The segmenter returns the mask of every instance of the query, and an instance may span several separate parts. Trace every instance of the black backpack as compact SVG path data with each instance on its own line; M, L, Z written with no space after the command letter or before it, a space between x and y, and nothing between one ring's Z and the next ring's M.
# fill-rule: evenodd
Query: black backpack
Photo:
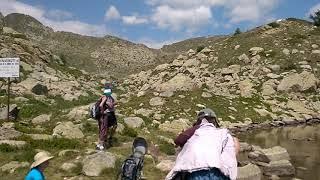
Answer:
M101 115L100 109L101 97L97 102L90 107L90 117L97 120L100 119Z
M130 156L123 162L121 170L121 180L140 180L141 178L141 172L143 164L143 159Z

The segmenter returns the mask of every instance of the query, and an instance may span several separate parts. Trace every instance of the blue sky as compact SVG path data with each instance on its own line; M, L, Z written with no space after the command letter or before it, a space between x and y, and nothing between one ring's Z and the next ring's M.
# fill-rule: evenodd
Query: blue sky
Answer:
M238 26L243 31L277 19L292 17L307 19L309 14L320 8L320 4L319 0L0 0L0 12L5 15L15 12L27 14L34 17L44 24L51 27L57 31L68 31L85 35L96 36L113 35L133 42L145 44L150 47L159 48L163 45L183 40L192 37L228 34L233 33Z

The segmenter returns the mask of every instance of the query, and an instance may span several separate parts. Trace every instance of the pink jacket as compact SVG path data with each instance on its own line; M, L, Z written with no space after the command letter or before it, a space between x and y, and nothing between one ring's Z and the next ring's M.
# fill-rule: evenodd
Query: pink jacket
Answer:
M195 132L193 136L186 142L181 151L178 155L176 159L175 165L166 177L166 180L170 180L180 171L185 171L192 172L204 169L214 168L219 168L224 174L228 176L233 180L235 180L237 176L237 163L235 150L233 138L230 134L227 129L219 129L215 127L212 123L202 122L199 127Z

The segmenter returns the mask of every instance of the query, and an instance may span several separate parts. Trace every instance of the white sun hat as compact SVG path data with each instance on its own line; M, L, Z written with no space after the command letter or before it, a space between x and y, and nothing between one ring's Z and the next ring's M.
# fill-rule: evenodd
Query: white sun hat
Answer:
M34 161L31 166L30 169L31 169L38 166L43 163L53 158L53 156L49 156L51 155L47 152L41 152L37 153L34 157Z

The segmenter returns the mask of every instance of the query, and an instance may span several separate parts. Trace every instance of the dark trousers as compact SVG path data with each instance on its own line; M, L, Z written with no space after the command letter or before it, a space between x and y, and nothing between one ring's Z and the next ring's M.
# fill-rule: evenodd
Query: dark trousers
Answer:
M116 127L117 123L116 117L114 112L108 112L107 114L103 114L99 120L98 122L99 130L99 138L100 142L105 142L108 134L108 129L111 127Z
M175 180L230 180L230 178L225 175L217 168L211 168L213 169L205 170L201 170L190 173L188 172L180 172L172 179Z

